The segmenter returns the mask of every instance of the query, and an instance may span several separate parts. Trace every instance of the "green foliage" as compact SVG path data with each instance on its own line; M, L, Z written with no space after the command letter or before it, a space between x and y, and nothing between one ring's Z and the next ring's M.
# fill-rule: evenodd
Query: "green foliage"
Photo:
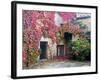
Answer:
M74 41L71 43L73 56L74 59L82 61L86 60L90 60L90 50L91 52L90 47L90 42L89 44L88 40L84 39L79 39L75 41Z
M36 63L38 58L39 54L37 51L33 50L31 54L32 54L32 57L33 63Z

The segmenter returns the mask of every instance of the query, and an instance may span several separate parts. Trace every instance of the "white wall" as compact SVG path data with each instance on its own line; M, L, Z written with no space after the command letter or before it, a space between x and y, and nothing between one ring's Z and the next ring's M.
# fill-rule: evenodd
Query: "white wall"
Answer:
M50 46L49 47L47 46L48 47L47 50L47 55L48 59L52 58L53 60L53 56L56 56L56 43L52 43L52 40L49 38L45 38L42 36L40 40L41 43L41 41L45 41L49 44L46 44ZM39 44L39 46L40 46L40 45Z
M11 0L1 0L0 5L0 80L11 80L10 75L10 70L11 60L10 62L11 58L11 52L10 54L11 50L10 52L11 48L10 48L11 46L11 40L10 42L11 38L10 40L11 36L10 37L11 33L11 21L10 6ZM99 74L89 75L72 76L56 77L46 78L42 78L42 80L100 80L100 69L99 70ZM30 0L32 1L36 1L40 2L38 1L47 2L53 3L51 2L57 3L76 4L91 5L98 5L100 10L100 1L100 0ZM35 79L24 79L27 80L41 80L41 78L37 78ZM100 22L100 14L99 17L98 15L99 20ZM99 28L98 30L100 30L100 29L100 25L99 23ZM99 36L99 40L97 41L100 41L100 36ZM99 58L100 56L100 55L99 53L98 56ZM100 62L99 62L99 68L100 66ZM99 15L100 13L100 11L99 11ZM100 44L100 42L97 43ZM100 57L99 59L99 60L100 61ZM23 0L25 1L27 0ZM99 32L100 35L100 31ZM100 48L99 51L100 52Z
M55 18L54 21L55 19L55 23L58 27L59 26L63 23L63 19L62 18L59 14L59 13L56 12L55 14Z

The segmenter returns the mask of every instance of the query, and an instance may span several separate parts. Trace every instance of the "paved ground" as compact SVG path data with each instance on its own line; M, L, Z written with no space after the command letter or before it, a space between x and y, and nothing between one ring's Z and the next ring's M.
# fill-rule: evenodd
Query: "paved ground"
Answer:
M31 69L41 69L52 68L56 68L69 67L79 67L86 66L90 66L90 62L82 62L74 61L70 61L66 60L68 61L45 61L39 62L36 64L31 66Z

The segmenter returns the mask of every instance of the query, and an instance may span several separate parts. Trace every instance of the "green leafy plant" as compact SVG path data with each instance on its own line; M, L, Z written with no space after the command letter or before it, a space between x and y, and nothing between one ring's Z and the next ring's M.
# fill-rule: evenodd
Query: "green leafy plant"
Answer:
M75 41L74 40L71 44L72 48L73 59L80 60L78 61L90 60L90 44L87 39L79 39Z
M33 63L37 63L38 59L37 61L39 55L39 51L37 51L33 49L32 54L31 52L32 58Z

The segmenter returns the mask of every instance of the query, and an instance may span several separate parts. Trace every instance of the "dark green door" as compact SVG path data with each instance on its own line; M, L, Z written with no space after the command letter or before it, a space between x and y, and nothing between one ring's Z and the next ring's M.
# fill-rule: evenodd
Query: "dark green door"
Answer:
M41 52L40 55L40 59L46 59L47 57L46 53L47 51L47 42L42 42L41 40L40 45Z

